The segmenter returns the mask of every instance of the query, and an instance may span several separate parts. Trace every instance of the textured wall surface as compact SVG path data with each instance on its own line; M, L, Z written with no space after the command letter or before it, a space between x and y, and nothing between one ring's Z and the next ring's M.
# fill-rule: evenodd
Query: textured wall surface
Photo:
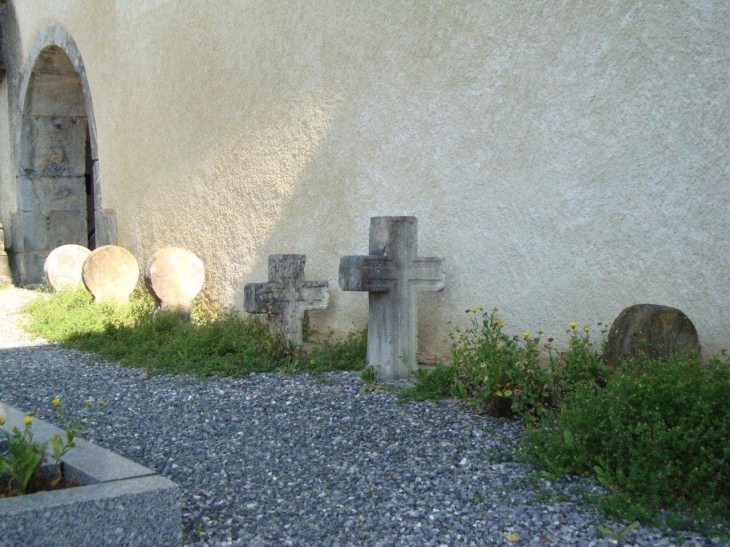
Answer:
M498 306L509 332L538 331L561 338L568 321L590 324L609 322L628 305L645 302L679 307L694 321L707 355L730 344L730 219L730 3L724 1L509 3L493 0L413 2L320 0L298 3L228 0L43 0L15 1L23 56L44 26L59 22L74 38L84 59L96 115L103 207L116 210L120 245L128 247L142 264L161 247L172 245L190 248L207 264L207 292L221 302L242 308L244 282L265 281L268 253L306 253L308 279L331 281L331 303L328 311L311 313L316 324L342 332L366 324L367 295L337 290L338 257L367 251L369 217L382 215L417 215L421 255L445 257L446 290L420 296L420 358L446 355L450 321L464 323L464 309L477 305ZM13 183L1 169L3 187Z

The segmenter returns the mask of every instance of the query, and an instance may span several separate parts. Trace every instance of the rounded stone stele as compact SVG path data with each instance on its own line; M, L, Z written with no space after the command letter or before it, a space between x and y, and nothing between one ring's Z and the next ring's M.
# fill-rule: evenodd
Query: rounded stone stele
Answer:
M202 289L205 278L205 271L203 262L192 252L184 249L173 247L166 247L156 252L150 259L148 263L147 274L150 287L156 298L160 301L162 309L176 310L189 308L191 302Z
M44 263L44 274L52 286L56 291L71 290L83 286L82 272L82 268L85 261L92 252L87 248L79 245L68 244L58 247L51 252Z
M690 319L680 310L666 306L651 304L637 304L623 310L614 321L609 330L605 355L607 365L615 369L620 363L641 356L645 356L654 359L665 359L672 355L690 355L695 354L699 357L702 351L696 329Z
M127 250L118 246L108 245L98 248L90 253L83 265L82 272L82 278L86 287L94 296L96 301L113 300L125 303L136 286L139 276L139 266L133 255Z

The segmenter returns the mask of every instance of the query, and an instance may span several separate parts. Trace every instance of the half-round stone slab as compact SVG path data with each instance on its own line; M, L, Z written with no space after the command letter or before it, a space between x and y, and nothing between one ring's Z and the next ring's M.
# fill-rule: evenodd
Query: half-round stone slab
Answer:
M85 261L92 252L88 249L79 245L70 244L58 247L51 252L45 261L44 266L44 274L53 288L57 291L70 290L83 286L82 273L82 268Z
M156 297L160 301L162 309L176 310L184 311L201 290L205 279L205 271L203 262L193 253L184 249L173 247L166 247L156 252L151 258L148 263L147 273L150 287Z
M82 278L86 287L94 296L96 301L111 300L122 302L127 302L139 279L139 266L134 256L127 250L118 246L108 245L93 250L84 263L82 270Z
M614 321L609 330L606 347L606 364L615 369L620 363L642 356L653 359L664 359L673 355L700 355L701 348L696 330L690 319L681 311L675 308L651 304L637 304L623 310Z

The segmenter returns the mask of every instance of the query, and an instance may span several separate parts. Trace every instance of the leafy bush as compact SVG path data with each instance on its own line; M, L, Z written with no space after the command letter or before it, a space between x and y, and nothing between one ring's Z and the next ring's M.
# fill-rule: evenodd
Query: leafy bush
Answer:
M696 515L705 512L726 522L730 521L730 419L730 365L716 357L706 366L695 360L672 358L666 361L645 360L624 363L602 388L586 383L580 385L564 399L560 412L526 433L526 449L531 459L553 474L575 473L595 476L613 492L600 503L604 509L629 519L638 518L646 520L663 508L686 509L689 504L694 506Z
M544 345L540 344L540 332L535 338L527 331L521 336L508 336L503 330L503 322L495 309L486 314L481 307L467 310L471 316L471 325L465 330L456 329L451 335L454 342L452 349L453 363L456 373L453 394L470 402L480 409L497 416L519 417L528 422L537 421L558 408L562 398L580 384L602 382L608 371L603 365L601 355L592 348L588 326L581 335L577 333L575 323L570 324L569 349L560 353L552 349L552 338ZM548 363L543 363L543 349L547 349L549 354Z

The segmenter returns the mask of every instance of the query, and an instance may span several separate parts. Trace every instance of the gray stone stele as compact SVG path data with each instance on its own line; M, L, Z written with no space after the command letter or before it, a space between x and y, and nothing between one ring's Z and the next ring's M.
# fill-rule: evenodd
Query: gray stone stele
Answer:
M160 311L176 314L183 319L189 319L192 300L198 295L202 288L205 280L205 269L202 260L190 251L175 247L165 247L154 254L149 260L147 270L147 279L149 286L157 300Z
M157 475L154 471L82 439L75 439L76 447L61 458L64 478L76 480L80 486L65 489L0 499L0 547L86 547L119 546L152 547L181 545L182 540L182 517L179 486L168 479ZM35 439L44 441L55 435L64 438L64 431L42 420L33 418L32 429ZM0 413L6 420L5 428L23 428L24 412L0 402Z
M408 379L417 368L417 291L441 291L445 285L442 258L422 258L417 256L417 217L371 217L368 256L345 256L340 259L339 284L344 291L369 291L369 312L367 354L368 364L377 370L378 377L384 379Z
M45 261L44 266L44 273L50 284L56 291L71 290L84 286L82 278L82 268L85 261L92 252L87 248L79 245L68 244L58 247L51 252Z
M9 262L8 256L5 250L4 243L4 232L2 224L0 222L0 285L12 285L12 277Z
M108 245L96 249L90 253L83 265L82 272L82 277L84 284L93 295L97 302L108 300L122 303L127 302L139 279L139 266L134 256L127 250L121 247Z
M637 304L624 309L614 321L609 330L606 347L606 364L615 369L620 363L643 356L654 359L665 359L673 355L701 356L701 348L697 332L691 320L680 310L667 306L652 304Z
M329 302L329 286L327 281L306 281L304 274L306 256L295 254L273 254L268 256L268 283L247 283L244 288L244 310L249 313L267 313L271 328L275 334L284 336L287 341L299 345L303 343L302 322L305 311L315 309L326 309Z

